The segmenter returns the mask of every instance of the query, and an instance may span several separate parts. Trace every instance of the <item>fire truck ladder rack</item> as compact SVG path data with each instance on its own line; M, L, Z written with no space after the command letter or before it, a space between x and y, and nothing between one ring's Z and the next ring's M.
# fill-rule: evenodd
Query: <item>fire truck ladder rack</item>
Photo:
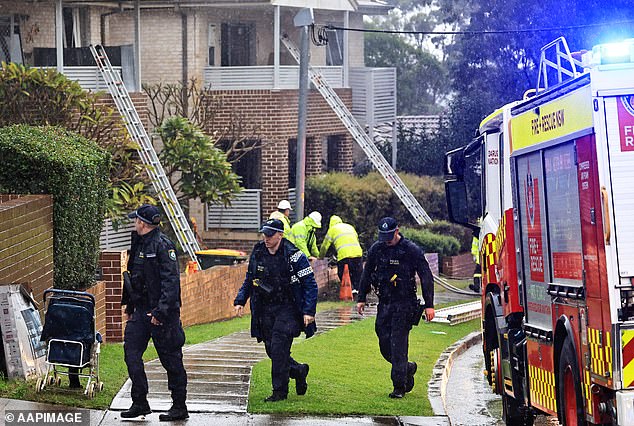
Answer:
M308 71L311 81L365 153L375 167L387 182L414 218L418 224L431 223L432 220L376 147L371 139L349 110L319 72L309 65ZM300 53L296 46L292 43L285 33L281 39L284 44L296 61L300 62Z
M541 48L540 65L536 89L537 93L560 84L569 79L577 77L583 73L583 67L581 62L574 58L568 47L567 43L564 37L560 37ZM556 81L549 81L549 77L556 77Z
M119 74L114 70L104 49L101 45L91 45L90 50L111 94L119 112L123 118L130 136L138 145L137 150L145 166L152 183L183 250L187 252L191 259L197 263L200 270L200 266L195 252L201 249L192 231L156 153L151 141L125 86Z

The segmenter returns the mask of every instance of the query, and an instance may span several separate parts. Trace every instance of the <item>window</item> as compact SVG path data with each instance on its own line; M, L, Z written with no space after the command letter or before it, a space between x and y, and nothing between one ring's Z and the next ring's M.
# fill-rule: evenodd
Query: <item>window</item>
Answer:
M208 66L215 66L215 56L216 48L215 48L217 41L217 36L216 25L212 24L209 24L208 29Z
M22 50L19 24L14 16L0 16L0 61L9 62L22 63Z
M548 204L548 229L550 244L550 259L552 267L553 282L571 285L582 285L582 272L583 268L582 255L581 228L577 174L577 168L574 161L574 145L570 143L544 151L544 163L546 175L546 200Z
M516 189L519 202L519 213L521 224L521 230L520 237L522 242L523 278L526 295L527 321L532 324L549 330L552 328L551 307L551 298L547 291L550 279L549 268L547 227L547 219L545 210L546 202L544 192L544 182L541 151L518 157L516 165Z
M343 30L327 30L328 43L326 53L326 66L339 66L343 65L343 54L344 56L343 47Z
M288 140L288 173L289 188L296 188L297 153L297 138L293 138Z
M261 149L252 149L238 160L233 163L233 169L235 173L242 177L241 186L247 189L261 189Z
M342 135L329 135L326 140L326 148L324 151L325 162L323 170L327 172L340 170L339 163L338 149L343 137Z
M256 57L255 53L256 41L255 24L251 23L223 23L221 26L221 66L247 66L256 64Z
M63 10L63 20L64 24L63 39L64 47L71 48L81 47L89 45L89 20L88 11L84 8L73 8L65 7Z

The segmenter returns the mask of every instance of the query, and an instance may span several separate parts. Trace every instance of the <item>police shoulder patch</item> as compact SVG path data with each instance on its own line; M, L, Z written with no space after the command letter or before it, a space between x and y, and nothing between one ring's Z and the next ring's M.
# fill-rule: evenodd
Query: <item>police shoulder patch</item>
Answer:
M172 250L168 250L168 253L169 257L172 261L176 261L176 257L177 258L175 250L171 249Z

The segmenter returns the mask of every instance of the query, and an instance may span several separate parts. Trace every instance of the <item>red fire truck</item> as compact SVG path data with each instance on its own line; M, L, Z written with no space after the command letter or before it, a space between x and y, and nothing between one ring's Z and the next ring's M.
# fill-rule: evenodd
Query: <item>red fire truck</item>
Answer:
M503 106L483 120L475 138L463 147L446 153L446 192L451 220L470 227L479 238L480 262L482 269L482 326L485 373L494 392L503 396L503 414L507 424L532 425L535 413L556 414L563 425L604 424L634 425L634 40L596 46L589 52L571 54L563 37L543 48L537 87L519 101ZM467 210L473 193L480 193L481 209L477 222Z

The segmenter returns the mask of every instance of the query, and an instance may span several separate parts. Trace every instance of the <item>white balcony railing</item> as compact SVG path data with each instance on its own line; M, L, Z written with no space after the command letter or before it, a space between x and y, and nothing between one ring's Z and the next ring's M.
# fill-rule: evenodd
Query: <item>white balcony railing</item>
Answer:
M130 222L121 224L115 231L111 219L105 219L100 235L100 249L105 250L109 249L114 250L124 250L130 248L131 240L131 232L135 229L134 224Z
M397 97L396 72L396 68L376 68L361 67L350 69L350 85L352 89L352 112L356 119L363 125L373 127L379 124L389 122L393 122L396 118Z
M204 83L207 88L211 90L230 90L253 89L298 89L299 81L299 66L280 66L279 71L279 82L278 87L275 87L274 78L274 66L242 66L240 67L206 67L204 71ZM339 88L343 87L343 70L341 66L323 66L314 68L320 71L327 82L334 88Z
M261 216L260 197L261 193L261 189L245 189L234 198L228 208L220 204L207 204L206 215L206 229L219 228L241 229L258 230L260 226Z
M91 91L108 91L105 81L103 79L99 70L96 66L66 66L63 70L64 75L71 80L77 81L83 89ZM113 66L114 71L121 75L122 66Z

